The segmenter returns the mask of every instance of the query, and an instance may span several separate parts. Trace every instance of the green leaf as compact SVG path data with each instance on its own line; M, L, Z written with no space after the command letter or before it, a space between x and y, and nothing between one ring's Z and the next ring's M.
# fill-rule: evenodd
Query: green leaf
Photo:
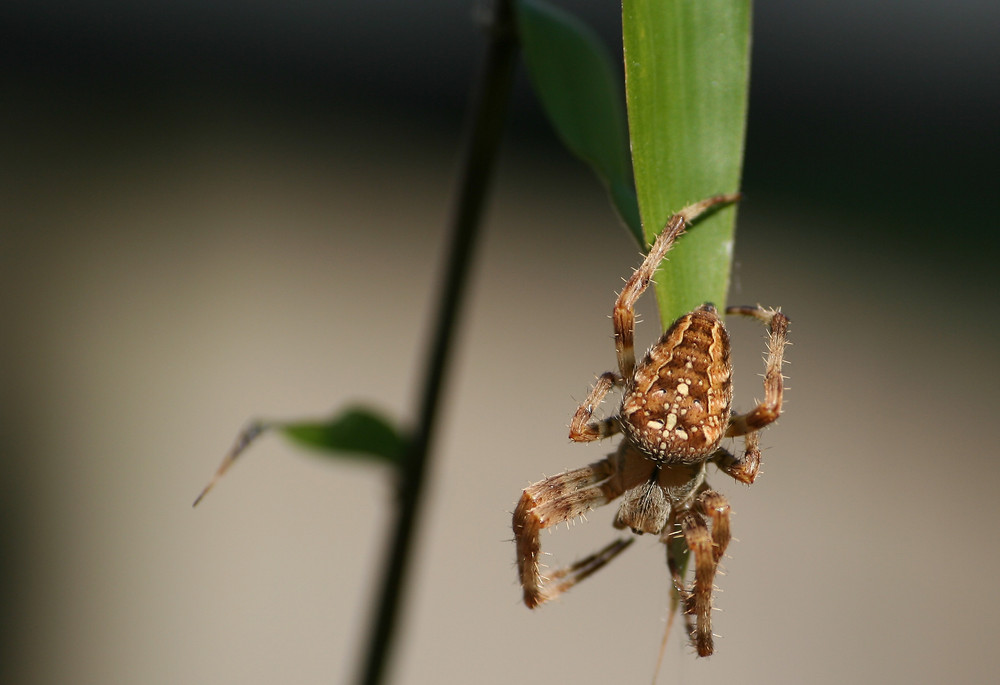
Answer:
M627 102L635 184L646 239L650 244L672 214L689 204L717 194L738 192L744 145L749 69L750 0L623 0L623 27ZM729 284L736 208L731 205L707 217L681 238L655 276L655 287L663 326L708 300L723 309Z
M266 432L273 430L281 431L288 438L305 446L331 453L339 457L348 456L387 461L397 466L403 462L407 448L407 439L385 419L373 411L359 407L350 407L327 421L270 422L258 420L251 421L239 434L211 479L194 501L194 507L202 500L253 442Z
M676 535L667 540L668 553L674 560L680 577L685 578L689 564L690 556L690 550L683 535ZM681 597L678 592L676 587L673 587L671 594L671 612L675 611L680 607Z
M353 407L326 421L306 421L275 424L274 427L284 433L286 437L302 445L319 450L333 453L337 456L351 456L376 459L396 464L402 462L407 448L407 440L391 423L373 411L359 407Z
M534 88L553 127L567 148L591 167L608 190L614 205L639 242L643 243L635 192L632 186L625 112L623 107L621 78L608 50L596 33L575 17L540 0L521 0L517 5L518 27L525 63Z

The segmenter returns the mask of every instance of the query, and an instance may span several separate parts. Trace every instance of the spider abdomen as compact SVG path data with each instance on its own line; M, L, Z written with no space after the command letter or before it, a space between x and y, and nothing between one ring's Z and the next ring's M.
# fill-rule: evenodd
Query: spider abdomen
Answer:
M621 413L622 428L632 443L653 461L659 463L691 463L701 461L717 449L726 432L732 398L730 351L728 334L714 306L705 304L675 321L637 366L633 381L623 398Z

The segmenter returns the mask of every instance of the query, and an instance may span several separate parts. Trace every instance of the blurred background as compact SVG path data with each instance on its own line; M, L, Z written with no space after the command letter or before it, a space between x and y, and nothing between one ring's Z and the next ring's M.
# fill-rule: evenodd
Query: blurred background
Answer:
M0 343L0 682L29 684L350 682L364 637L393 494L384 468L301 453L276 438L264 438L196 511L189 507L246 419L316 417L358 400L410 420L440 270L467 94L482 53L479 3L456 0L429 2L6 2L0 8ZM999 670L1000 596L991 574L1000 565L997 439L984 429L998 408L996 161L1000 148L1000 6L993 2L770 1L756 6L749 137L731 302L781 305L793 319L786 416L764 435L764 473L751 490L715 475L712 482L733 501L735 536L717 598L717 655L698 661L676 635L669 643L660 683L986 682ZM593 177L558 147L521 75L463 324L393 674L399 683L650 682L667 611L668 578L661 547L650 538L556 603L531 613L519 603L508 515L528 482L600 459L611 447L567 444L565 426L595 375L615 364L608 316L616 289L640 257ZM751 321L733 322L738 402L747 407L759 394L765 336ZM612 507L542 541L563 564L611 540ZM578 13L620 50L619 6L567 0L558 4ZM650 343L658 332L651 298L638 343Z

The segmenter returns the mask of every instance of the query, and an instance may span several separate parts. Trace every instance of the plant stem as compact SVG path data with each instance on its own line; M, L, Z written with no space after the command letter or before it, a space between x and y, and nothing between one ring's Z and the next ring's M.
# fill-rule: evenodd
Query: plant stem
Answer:
M503 130L513 75L516 41L512 0L495 0L489 31L490 41L482 72L474 95L460 173L458 195L451 224L452 237L446 275L442 287L435 331L426 367L418 423L411 439L407 457L399 471L400 482L395 524L384 565L378 607L374 617L358 682L367 685L377 685L384 681L399 615L430 456L442 390L445 383L457 319L465 292L469 268Z

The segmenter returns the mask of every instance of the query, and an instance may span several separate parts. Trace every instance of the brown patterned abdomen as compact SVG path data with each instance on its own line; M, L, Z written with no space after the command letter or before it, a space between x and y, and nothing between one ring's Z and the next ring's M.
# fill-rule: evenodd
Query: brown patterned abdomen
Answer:
M650 350L636 369L634 386L627 389L622 401L621 418L623 429L636 446L656 463L691 463L702 460L717 449L726 431L732 398L730 351L728 334L714 306L705 304L677 320Z

